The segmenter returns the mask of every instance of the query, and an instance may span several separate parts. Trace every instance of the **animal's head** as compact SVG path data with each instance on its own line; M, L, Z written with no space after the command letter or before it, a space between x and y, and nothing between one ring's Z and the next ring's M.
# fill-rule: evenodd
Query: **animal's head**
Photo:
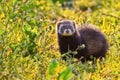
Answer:
M57 25L57 33L63 36L72 36L76 31L76 25L74 21L68 20L62 20L58 22Z

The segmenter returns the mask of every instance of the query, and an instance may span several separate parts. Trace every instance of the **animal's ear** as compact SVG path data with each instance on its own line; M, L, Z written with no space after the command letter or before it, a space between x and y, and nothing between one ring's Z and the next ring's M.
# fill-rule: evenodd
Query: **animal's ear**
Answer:
M57 21L56 24L56 33L59 33L59 28L61 24L61 21Z
M59 27L61 23L59 20L56 24L57 27Z
M59 27L61 23L61 21L64 19L59 19L56 24L57 24L57 27Z
M75 21L72 21L73 26L76 28L77 28L76 23Z

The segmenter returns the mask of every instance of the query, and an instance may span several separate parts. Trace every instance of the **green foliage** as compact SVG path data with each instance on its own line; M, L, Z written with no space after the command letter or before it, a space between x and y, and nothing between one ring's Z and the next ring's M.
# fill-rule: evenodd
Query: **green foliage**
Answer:
M53 59L51 63L49 65L48 73L45 75L49 75L47 77L48 80L58 79L56 80L67 80L71 78L72 74L72 66L69 66L67 67L63 70L59 70L60 67L58 62L54 59Z
M61 80L68 80L72 75L72 67L70 66L68 66L65 70L61 72L59 77L60 77Z
M55 74L55 70L58 66L58 64L56 60L53 60L49 66L49 75L54 75Z
M120 62L119 64L120 56L120 9L120 1L118 0L64 0L10 0L0 0L0 80L46 80L44 79L51 80L105 80L119 80L120 78ZM55 30L56 30L56 21L57 21L62 18L67 18L65 19L75 20L78 25L80 25L84 23L91 23L97 25L106 36L108 40L109 44L109 49L107 53L106 59L101 60L103 61L98 60L97 59L95 63L89 62L82 63L71 57L69 55L70 52L67 53L63 55L60 55L58 48L57 38ZM61 59L62 58L60 57L65 55L69 56L66 61L65 61ZM78 47L81 49L85 45ZM76 52L73 53L76 54Z
M4 31L0 26L0 34L1 36L4 32Z

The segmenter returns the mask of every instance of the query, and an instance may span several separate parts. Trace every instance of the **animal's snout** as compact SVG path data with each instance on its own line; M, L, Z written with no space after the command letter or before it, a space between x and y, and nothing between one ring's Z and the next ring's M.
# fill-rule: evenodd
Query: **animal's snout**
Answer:
M66 33L69 33L69 30L66 30Z
M62 33L66 36L71 36L72 34L71 30L69 29L64 29L66 30Z

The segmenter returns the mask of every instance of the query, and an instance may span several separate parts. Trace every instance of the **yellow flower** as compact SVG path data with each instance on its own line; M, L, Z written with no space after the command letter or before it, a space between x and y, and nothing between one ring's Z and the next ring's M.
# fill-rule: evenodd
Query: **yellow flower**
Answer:
M10 48L8 48L6 54L8 56L12 53L12 49Z
M5 16L3 12L0 14L1 19L2 18L6 17Z

